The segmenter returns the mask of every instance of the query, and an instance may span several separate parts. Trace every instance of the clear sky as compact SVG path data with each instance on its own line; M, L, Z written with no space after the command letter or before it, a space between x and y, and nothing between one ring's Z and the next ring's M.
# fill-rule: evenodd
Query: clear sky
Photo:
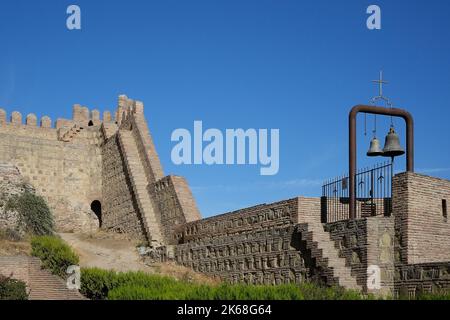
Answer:
M347 120L349 110L354 104L367 103L378 89L370 81L377 78L380 68L389 82L384 91L397 107L408 109L416 119L416 170L431 175L450 179L450 132L448 128L450 117L450 0L345 1L185 0L181 1L113 0L34 1L6 0L0 3L0 105L10 113L14 110L53 117L71 117L71 106L76 103L103 110L115 110L118 95L123 93L145 102L145 113L166 174L183 175L188 180L204 217L256 204L280 200L301 195L320 196L322 180L346 173L348 160ZM192 129L194 120L202 120L204 128L276 128L280 130L280 170L276 176L259 176L259 166L175 166L169 156L174 145L170 138L172 131L178 128ZM69 31L66 27L66 9L71 4L80 5L82 13L82 31ZM370 138L363 135L363 116L358 121L359 149L359 166L367 166L383 159L369 160L365 157ZM380 5L382 12L382 30L368 30L366 8L371 4ZM383 141L390 120L379 118L378 137ZM404 142L404 126L398 119L394 124ZM398 160L397 170L404 170L404 157ZM369 133L373 119L368 117Z

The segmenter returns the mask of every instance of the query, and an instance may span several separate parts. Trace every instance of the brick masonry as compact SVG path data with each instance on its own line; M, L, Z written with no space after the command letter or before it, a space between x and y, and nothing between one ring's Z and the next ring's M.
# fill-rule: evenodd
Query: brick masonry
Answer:
M178 263L209 275L219 277L233 283L238 282L257 284L276 284L294 282L299 283L308 278L311 274L308 269L307 262L308 257L300 250L300 240L295 231L295 223L298 212L298 199L294 199L272 204L262 205L198 221L185 224L177 230L175 234L179 244L175 248L175 258Z
M30 300L84 300L85 298L76 290L70 290L68 289L64 280L50 273L49 271L42 269L40 260L37 258L25 256L0 256L0 274L15 279L25 282L27 286L27 291Z
M265 204L209 218L202 219L186 179L178 176L165 176L145 118L143 103L121 95L114 115L105 110L102 120L99 112L79 105L73 106L73 119L58 119L53 126L50 118L43 116L40 121L33 113L27 116L23 125L21 113L13 112L9 121L5 111L0 108L0 161L5 169L1 173L4 189L10 190L12 176L29 185L46 198L55 214L58 230L82 232L95 230L100 226L106 230L126 233L135 238L148 241L154 250L156 260L174 259L179 263L201 272L233 282L275 284L311 280L384 295L406 290L410 292L428 287L447 287L450 259L450 230L444 207L450 199L450 181L409 173L397 174L393 181L393 217L376 216L321 224L321 202L319 198L295 198L271 204ZM369 288L367 271L370 266L379 266L381 276L381 289ZM14 218L3 215L0 219L0 227L12 226ZM89 208L94 200L100 201L102 210L99 216Z
M393 184L393 200L394 212L396 212L397 226L397 232L400 239L399 244L401 248L398 253L402 262L409 264L416 264L436 262L450 262L450 224L447 217L444 217L444 212L443 203L450 203L450 181L445 180L412 173L402 173L394 177Z
M149 241L155 247L173 241L173 230L176 225L200 219L200 215L185 178L174 176L165 177L144 114L144 104L120 95L114 118L109 111L104 111L102 120L98 110L91 110L78 104L74 105L72 119L57 119L53 128L51 119L45 116L39 122L34 114L28 115L24 124L21 113L13 111L9 120L5 110L0 109L0 164L5 167L15 168L24 182L33 186L38 194L46 199L54 214L58 231L69 232L92 232L101 227L106 230L126 233L135 238ZM14 224L13 217L4 216L0 228L10 227ZM101 215L96 215L91 209L91 204L95 201L101 202ZM0 172L4 179L9 175ZM11 196L3 193L3 197Z

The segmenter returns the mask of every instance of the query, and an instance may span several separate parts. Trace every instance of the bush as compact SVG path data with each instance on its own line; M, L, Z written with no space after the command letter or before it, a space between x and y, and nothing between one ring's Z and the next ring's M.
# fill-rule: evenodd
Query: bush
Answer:
M21 281L9 278L0 275L0 300L27 300L28 296L26 290L26 284Z
M118 286L118 278L115 272L105 270L96 268L82 268L81 271L81 287L80 292L85 296L90 299L97 300L102 300L106 299L109 291Z
M81 271L81 293L90 299L99 300L107 299L109 292L119 287L128 286L138 286L148 288L152 288L157 292L168 292L182 289L180 285L180 282L173 278L162 276L148 274L141 272L122 272L118 273L114 271L95 268L83 268Z
M446 290L439 290L439 291L431 293L421 293L417 295L415 299L418 300L450 300L450 291Z
M321 288L314 285L300 286L291 284L272 286L261 286L238 284L240 285L230 285L226 284L218 286L194 285L186 283L179 283L177 286L167 287L162 290L151 286L130 284L112 289L108 294L108 299L113 300L349 300L362 299L363 297L358 292L349 292L343 289L331 288Z
M135 272L119 273L93 268L81 270L81 293L90 299L129 300L331 300L347 300L362 299L363 297L360 293L339 288L326 288L307 283L300 285L291 284L272 286L235 284L237 285L225 284L217 286L201 285L164 276L147 274L142 272Z
M65 277L67 268L72 265L78 265L79 261L79 257L73 251L63 240L58 237L52 236L39 236L32 238L31 243L32 250L31 254L39 258L42 262L44 267L51 270L53 274L63 277Z
M41 197L27 191L19 195L16 195L10 198L7 203L5 209L9 211L17 211L19 220L19 228L24 230L26 232L37 235L51 235L53 232L54 223L52 214L45 200Z
M14 242L17 242L22 240L22 238L20 234L17 230L7 228L5 229L0 229L0 240L6 240Z

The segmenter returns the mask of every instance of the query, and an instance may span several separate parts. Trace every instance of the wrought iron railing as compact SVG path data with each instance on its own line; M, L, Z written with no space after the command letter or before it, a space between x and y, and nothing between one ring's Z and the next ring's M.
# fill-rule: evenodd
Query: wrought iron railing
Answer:
M361 218L380 215L389 216L392 211L392 184L393 168L392 163L386 162L375 166L371 169L367 168L359 170L356 175L356 218ZM322 187L321 210L321 219L323 223L326 223L349 219L349 180L348 176L343 176L325 182Z

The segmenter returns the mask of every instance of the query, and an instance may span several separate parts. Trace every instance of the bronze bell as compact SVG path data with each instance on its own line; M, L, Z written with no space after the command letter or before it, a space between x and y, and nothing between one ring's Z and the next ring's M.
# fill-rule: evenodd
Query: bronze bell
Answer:
M375 137L371 140L370 145L370 147L367 153L367 156L372 157L383 155L383 152L380 146L380 141Z
M392 127L391 127L389 132L387 136L386 135L385 143L383 151L383 156L388 157L394 157L402 155L405 153L404 149L401 147L399 137L395 132L394 128Z

